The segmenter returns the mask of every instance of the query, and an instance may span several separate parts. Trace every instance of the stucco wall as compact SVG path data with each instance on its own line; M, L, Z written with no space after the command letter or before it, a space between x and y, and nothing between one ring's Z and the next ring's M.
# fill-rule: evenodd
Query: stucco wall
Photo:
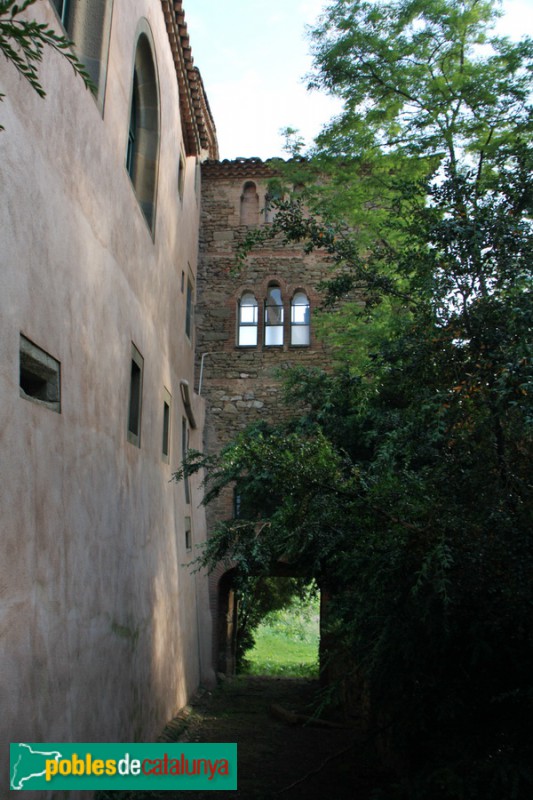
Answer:
M192 515L194 545L205 539L205 522L197 484L187 506L182 487L168 482L181 459L181 419L186 416L178 385L183 378L193 385L193 345L185 335L185 301L181 273L195 280L199 208L194 179L195 158L187 159L183 202L179 197L177 179L181 137L176 77L160 2L156 0L114 0L104 113L63 58L47 51L40 72L48 97L42 101L6 61L0 60L1 85L6 97L0 108L4 132L0 134L0 486L2 557L0 561L0 708L0 776L7 776L8 741L128 741L153 739L200 682L212 676L209 652L211 625L205 578L184 567L192 553L185 548L184 518ZM142 214L125 167L135 33L142 17L153 35L160 91L160 145L155 233L153 238ZM19 396L19 339L21 332L61 363L61 414ZM145 359L140 448L126 441L132 341ZM170 459L167 465L161 455L164 387L172 394ZM191 431L190 446L201 448L204 401L193 397L198 429ZM40 19L57 24L51 5L43 1L30 9Z

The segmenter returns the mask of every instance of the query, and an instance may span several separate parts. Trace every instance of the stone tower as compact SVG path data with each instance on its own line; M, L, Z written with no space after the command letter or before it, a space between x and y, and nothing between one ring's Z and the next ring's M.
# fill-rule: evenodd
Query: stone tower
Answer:
M240 270L236 270L237 248L251 228L271 224L268 204L269 182L276 177L275 163L252 158L229 161L206 161L202 166L201 222L196 314L197 387L206 402L205 453L217 452L239 432L251 423L261 420L275 422L288 413L280 394L279 368L286 366L324 366L328 357L314 335L313 314L321 300L316 288L327 271L322 254L305 254L301 245L284 246L279 239L263 243L253 250ZM221 566L211 577L211 601L215 632L215 663L219 671L232 672L234 664L235 611L230 579ZM233 515L233 498L229 492L207 508L208 531L219 520Z

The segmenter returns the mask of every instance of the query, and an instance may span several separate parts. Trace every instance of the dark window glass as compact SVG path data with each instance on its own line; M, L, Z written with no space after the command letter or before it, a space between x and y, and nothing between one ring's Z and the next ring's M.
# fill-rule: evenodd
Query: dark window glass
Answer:
M164 401L163 408L163 422L162 445L162 455L168 458L169 454L170 430L170 407L168 403Z
M133 444L140 446L141 405L142 401L143 358L137 349L132 344L132 354L130 380L129 409L128 420L128 440Z
M185 330L187 336L191 341L192 337L193 306L193 288L189 280L187 282L186 311Z

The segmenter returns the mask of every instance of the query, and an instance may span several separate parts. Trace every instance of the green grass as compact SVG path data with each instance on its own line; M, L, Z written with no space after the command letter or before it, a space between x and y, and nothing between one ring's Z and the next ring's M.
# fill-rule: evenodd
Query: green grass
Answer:
M246 654L247 663L244 672L254 675L273 675L291 677L318 677L319 614L318 597L304 604L296 600L290 608L269 613L255 634L255 647Z

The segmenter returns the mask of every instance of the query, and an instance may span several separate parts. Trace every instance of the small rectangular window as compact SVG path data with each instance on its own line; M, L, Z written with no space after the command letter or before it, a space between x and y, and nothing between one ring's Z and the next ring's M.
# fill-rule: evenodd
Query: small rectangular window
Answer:
M162 442L162 457L165 462L169 464L170 444L170 432L171 410L171 394L164 388L163 415Z
M192 550L192 532L191 517L187 515L184 519L185 544L187 550Z
M31 400L60 414L60 362L47 353L20 333L19 357L20 361L19 376L20 396L26 399Z
M193 303L193 287L191 282L188 278L187 283L186 306L185 331L189 340L192 341L193 317L194 310Z
M189 448L189 433L186 419L183 416L182 421L182 460L185 460L186 455ZM184 475L184 480L185 502L190 505L190 488L189 479L188 475Z
M132 350L130 380L129 408L128 421L128 441L140 448L140 435L141 415L142 395L143 369L144 361L142 356L132 343Z

